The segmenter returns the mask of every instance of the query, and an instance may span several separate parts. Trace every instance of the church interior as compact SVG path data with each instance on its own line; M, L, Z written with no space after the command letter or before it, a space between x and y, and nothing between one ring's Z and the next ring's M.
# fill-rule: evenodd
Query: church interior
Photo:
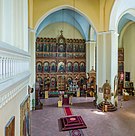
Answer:
M135 67L134 58L135 45L135 0L129 0L56 0L0 0L0 28L1 32L0 35L0 136L128 136L135 136L135 107Z

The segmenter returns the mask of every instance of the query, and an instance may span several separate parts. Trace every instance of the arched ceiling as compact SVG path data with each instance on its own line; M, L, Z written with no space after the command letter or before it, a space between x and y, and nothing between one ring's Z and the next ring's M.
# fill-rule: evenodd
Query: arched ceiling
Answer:
M118 27L118 33L120 33L123 28L127 23L131 21L135 22L135 16L132 15L128 13L127 13L120 19Z
M50 24L54 23L63 22L67 23L73 26L80 31L80 32L82 36L86 41L89 40L89 31L91 27L91 23L90 25L89 22L84 18L86 17L84 17L78 13L73 9L74 10L70 9L62 9L60 10L59 10L51 14L44 19L39 26L36 32L36 36L38 36L41 31Z

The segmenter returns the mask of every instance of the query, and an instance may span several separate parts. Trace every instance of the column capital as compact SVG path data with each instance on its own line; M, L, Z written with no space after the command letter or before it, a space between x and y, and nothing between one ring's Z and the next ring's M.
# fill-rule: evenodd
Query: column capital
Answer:
M29 27L28 26L28 30L31 32L35 33L35 30Z
M87 44L96 43L96 41L92 40L93 41L90 40L85 42Z
M118 31L112 30L108 30L110 31L106 31L98 32L97 35L101 35L112 34L116 34L114 35L118 36L120 35L116 32Z

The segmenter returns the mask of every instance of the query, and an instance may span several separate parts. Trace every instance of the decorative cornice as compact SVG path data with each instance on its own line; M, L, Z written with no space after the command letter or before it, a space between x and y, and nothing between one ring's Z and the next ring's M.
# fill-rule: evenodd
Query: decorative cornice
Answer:
M8 52L10 54L14 53L12 54L18 54L19 56L22 55L30 57L30 54L29 56L28 52L25 51L15 47L11 45L4 42L1 42L0 40L0 51L4 52Z
M116 31L112 30L110 30L108 31L98 32L97 35L101 35L110 34L116 34L118 37L119 35Z
M28 30L28 31L36 33L35 32L35 30L29 27Z
M24 74L19 75L15 78L6 82L2 84L0 84L0 89L1 87L0 94L0 108L1 108L12 99L20 92L22 91L25 86L26 88L29 82L30 73L28 72L26 73L22 73ZM11 83L12 80L12 85ZM3 89L2 87L3 85Z
M96 45L96 41L92 40L94 41L89 41L91 40L84 42L87 44L95 43Z

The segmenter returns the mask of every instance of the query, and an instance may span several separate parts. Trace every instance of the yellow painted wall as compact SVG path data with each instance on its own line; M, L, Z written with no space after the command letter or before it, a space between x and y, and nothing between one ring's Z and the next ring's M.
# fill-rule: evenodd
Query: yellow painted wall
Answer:
M109 26L109 18L111 9L113 4L115 0L80 0L29 0L29 20L29 27L34 28L35 28L36 25L41 17L46 14L47 15L50 10L55 9L58 7L63 6L70 6L74 7L74 6L86 16L87 16L98 32L99 31L107 31ZM33 14L30 12L33 10ZM32 5L33 3L33 8L32 10ZM31 3L32 1L32 4Z
M32 28L33 26L33 0L28 0L28 24L29 28Z
M122 41L124 49L124 71L126 72L130 72L131 82L132 80L135 84L135 65L134 61L135 47L135 23L134 23L130 25L129 25L125 31L123 37Z
M44 28L40 33L38 37L46 37L55 38L59 36L60 36L60 31L63 30L63 36L66 38L71 38L76 39L74 38L79 39L83 39L83 38L80 32L72 26L66 23L55 23L51 24Z
M99 26L99 31L108 31L110 18L110 14L112 9L113 3L114 5L114 0L100 0L100 11L99 15L100 13L99 20L100 20L99 23L100 21Z

